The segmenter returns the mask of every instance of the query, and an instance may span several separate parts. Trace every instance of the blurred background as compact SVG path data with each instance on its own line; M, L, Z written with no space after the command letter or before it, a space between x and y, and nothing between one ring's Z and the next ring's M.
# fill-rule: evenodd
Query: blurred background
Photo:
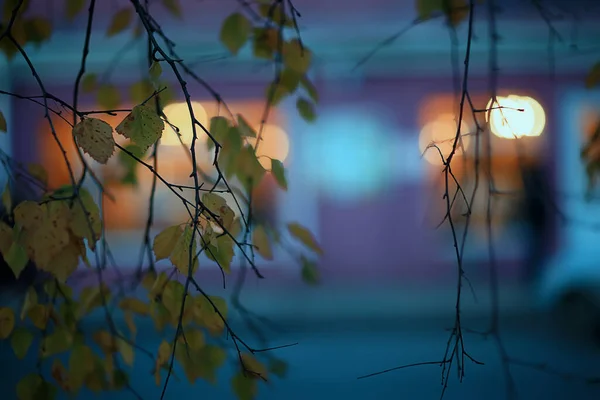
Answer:
M263 335L271 346L300 343L275 353L290 364L287 378L260 387L259 399L347 398L352 399L439 398L442 367L435 365L417 366L362 380L356 377L401 365L442 359L455 321L457 265L450 226L441 223L446 213L445 186L439 153L426 147L435 141L444 157L449 154L457 127L458 96L467 36L466 23L456 29L457 44L440 18L408 29L416 15L413 1L303 1L297 4L301 37L314 54L311 75L319 94L316 123L308 124L297 115L294 99L285 100L270 114L262 154L284 160L288 173L289 191L279 191L269 174L254 194L256 217L275 225L297 220L312 230L326 254L319 262L321 283L312 287L301 282L298 265L285 249L276 250L274 260L256 262L266 279L258 280L248 272L241 299L246 308L269 321L255 319L263 334L258 335L231 309L232 324L247 341L261 347ZM600 377L600 294L599 245L600 206L588 186L581 150L600 122L600 91L585 89L585 76L600 56L600 5L596 1L534 2L504 0L497 16L498 92L500 105L525 110L508 114L510 130L496 112L464 115L462 143L452 168L466 194L475 188L475 154L489 144L492 155L480 165L490 165L493 182L492 241L499 280L497 298L490 288L491 268L486 220L488 179L481 173L465 247L461 311L465 350L484 365L465 362L465 378L461 384L452 370L446 399L506 399L503 360L493 336L479 334L489 329L494 309L499 310L501 335L519 398L599 399L600 385L585 384L588 377ZM153 3L158 22L177 45L177 52L222 96L234 113L242 113L254 127L261 123L266 86L275 75L271 63L256 61L248 48L232 58L218 42L220 22L239 5L235 1L181 0L185 25ZM108 242L122 273L136 269L146 218L152 175L140 169L136 187L119 181L120 166L117 160L95 170L117 199L104 205ZM98 2L88 68L120 91L122 109L135 103L132 86L147 70L145 40L132 40L130 32L107 38L103 31L121 2ZM67 172L39 105L2 95L0 102L10 133L0 138L2 149L20 162L39 162L50 171L49 184L53 187L68 183ZM70 101L83 47L85 17L66 22L63 10L41 2L37 11L53 17L55 31L49 43L28 50L49 92ZM476 110L486 109L491 99L489 56L491 45L486 7L478 7L470 65L469 92ZM159 162L160 174L172 183L187 184L190 166L171 131L163 136ZM32 95L40 92L24 61L17 56L13 61L0 58L0 90ZM166 398L200 395L210 398L233 398L227 383L234 364L220 375L218 386L173 379ZM185 218L185 211L165 186L158 184L155 211L157 231ZM192 141L184 98L173 76L167 75L173 92L165 114L182 129L183 141ZM3 341L0 354L7 369L1 380L2 390L14 397L14 383L36 360L17 361ZM210 294L229 297L240 271L234 270L224 290L219 270L201 269L198 280ZM195 82L188 83L196 112L206 122L220 111L210 93ZM146 398L159 398L149 370L139 354L131 384ZM138 331L139 346L155 349L160 341L150 322ZM459 237L465 228L467 204L459 199L451 211ZM395 41L361 62L382 40L405 30ZM70 127L56 117L57 134L69 145ZM202 165L210 170L211 156L203 142L198 145ZM80 108L99 108L93 95L81 95ZM481 141L475 140L476 124L487 120L490 124ZM130 393L116 393L109 396L128 399ZM102 315L89 324L103 325ZM77 159L73 148L67 146L71 159ZM118 123L118 116L104 120Z

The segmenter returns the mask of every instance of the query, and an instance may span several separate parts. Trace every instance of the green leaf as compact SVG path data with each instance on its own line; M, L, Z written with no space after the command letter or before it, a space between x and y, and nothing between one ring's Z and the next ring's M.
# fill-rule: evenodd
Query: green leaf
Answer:
M205 346L205 340L204 333L199 329L184 329L184 335L181 335L179 339L181 343L187 343L187 344L191 350L197 350Z
M230 122L227 118L221 116L211 117L209 131L211 135L219 144L223 145L226 139L229 134ZM209 139L207 144L210 151L214 146L213 141Z
M40 375L36 373L32 373L27 375L18 382L16 388L17 396L19 400L37 400L36 394L36 390L41 387L44 382Z
M275 2L270 2L266 4L261 4L259 7L259 12L261 16L272 21L277 27L294 27L293 19L284 13L282 8L281 3Z
M272 82L267 86L265 96L270 106L274 106L278 105L283 99L291 94L287 87L286 87L280 83Z
M162 0L163 5L167 10L171 12L172 15L178 18L182 18L182 14L181 7L179 3L179 0Z
M137 105L142 103L148 99L154 93L155 89L151 81L147 79L142 80L137 82L131 85L129 89L129 96L132 102Z
M180 314L181 310L181 305L183 300L184 294L184 288L182 284L176 281L169 281L165 286L162 295L162 301L164 306L173 317L178 318Z
M133 18L133 10L130 8L123 8L118 11L114 15L110 24L107 30L106 35L110 37L122 32L130 25Z
M284 378L287 373L287 370L288 366L286 362L282 360L275 358L271 358L268 365L269 372L281 378Z
M254 228L252 236L252 242L256 250L260 256L267 260L273 260L273 255L271 245L266 231L263 226L259 225Z
M52 25L50 21L44 18L34 17L24 21L24 28L27 39L27 41L38 45L50 39L52 32Z
M6 133L7 131L7 123L5 118L2 112L0 110L0 132L2 132Z
M221 28L220 35L220 40L228 49L233 55L237 54L241 48L245 45L248 40L252 26L250 21L241 13L234 13L225 19Z
M298 98L296 105L297 109L300 115L305 121L310 122L314 122L316 119L316 114L314 104L308 100L304 98Z
M302 45L299 39L293 39L283 45L283 61L285 66L300 74L305 74L309 70L312 59L312 54L310 50Z
M204 206L213 213L219 215L221 208L226 206L227 204L225 199L219 195L215 193L204 193L202 196L201 201Z
M289 233L295 238L305 245L305 246L319 255L323 255L323 251L310 231L301 225L297 223L289 223L287 226Z
M240 152L237 159L236 173L239 179L247 190L249 190L259 184L266 172L258 160L254 149L250 146L245 146Z
M279 77L279 81L280 85L284 86L288 93L294 93L297 89L299 85L302 75L295 71L289 68L285 68L281 73Z
M254 130L241 114L238 114L237 117L239 133L242 137L250 137L255 138L257 135L256 131Z
M157 84L160 77L162 73L162 68L159 62L155 61L154 61L151 66L149 70L149 74L150 78L154 84Z
M21 327L17 327L13 332L11 338L11 346L17 358L22 359L25 357L34 337L32 333L28 330Z
M119 106L121 102L120 93L117 87L113 85L103 85L98 89L97 96L97 102L99 106L106 110L110 110L115 109Z
M600 83L600 62L599 62L594 65L593 66L588 73L585 80L585 84L586 88L590 89L595 87L599 85Z
M258 385L256 380L246 376L241 371L234 375L231 381L232 389L234 393L239 400L251 400L255 399L258 392Z
M153 250L157 261L169 258L173 252L179 240L182 235L183 231L180 225L176 225L167 228L157 235L154 240L153 245Z
M38 298L37 293L34 287L30 287L27 291L25 297L23 305L20 316L20 319L23 320L28 314L31 309L38 304Z
M253 39L252 43L253 47L253 55L258 58L263 59L273 59L275 53L277 52L279 45L283 43L281 35L277 29L257 27L253 29Z
M72 20L84 9L86 2L86 0L66 0L66 13L67 19L71 21Z
M217 262L224 272L230 273L230 268L231 264L234 254L234 247L235 243L230 237L226 235L222 235L213 240L211 244L207 246L206 254L209 259Z
M146 152L150 146L154 145L161 137L164 129L164 122L152 107L141 105L134 107L131 113L123 119L123 120L116 128L116 132L129 139L139 146L142 152Z
M11 246L5 258L6 263L7 263L13 272L17 279L26 266L29 260L26 249L20 244L16 241L14 241Z
M320 274L318 269L316 265L313 261L309 260L302 255L301 262L301 274L302 278L306 283L314 285L318 283L320 279Z
M15 324L15 317L14 313L12 309L7 307L0 307L0 340L8 338L12 332L14 328Z
M282 190L287 191L288 185L283 164L280 160L275 159L271 159L271 172L277 183Z
M81 81L81 85L83 93L90 93L94 91L97 87L98 83L97 75L93 73L85 74Z
M319 97L318 92L316 88L312 82L305 76L303 76L300 80L301 85L306 91L311 100L315 103L319 103Z

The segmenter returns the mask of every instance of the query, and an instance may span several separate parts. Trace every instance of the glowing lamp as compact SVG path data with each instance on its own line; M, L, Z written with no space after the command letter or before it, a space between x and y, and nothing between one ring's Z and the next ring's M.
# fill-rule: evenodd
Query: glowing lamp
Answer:
M496 96L496 103L492 104L494 99L490 99L486 108L489 110L486 114L486 119L493 134L498 137L508 139L514 139L526 136L533 137L540 136L544 129L546 121L545 113L540 103L531 97L514 95L510 95L506 97Z

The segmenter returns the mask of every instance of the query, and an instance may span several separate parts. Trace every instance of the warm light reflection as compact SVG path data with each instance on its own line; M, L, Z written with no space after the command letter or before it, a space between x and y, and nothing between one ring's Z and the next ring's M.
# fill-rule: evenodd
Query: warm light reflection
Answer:
M458 127L454 115L449 113L439 115L436 119L428 123L422 128L419 138L419 147L424 159L428 162L434 165L442 165L443 163L440 153L445 160L451 152L453 147ZM468 148L470 141L468 125L463 121L461 125L461 135L456 150L455 155L460 155Z
M267 170L271 170L271 159L276 159L284 162L288 156L290 147L289 138L285 130L275 125L265 124L261 134L261 139L256 152L261 165ZM248 138L248 143L253 146L256 146L256 138ZM257 126L253 128L259 133L260 126Z
M506 97L497 96L497 102L492 105L493 99L489 101L486 108L491 110L486 115L486 119L488 120L491 130L497 137L509 139L519 138L525 136L535 137L541 135L544 129L546 121L545 113L542 106L534 99L527 96L510 95Z
M180 103L173 103L164 107L164 113L170 123L178 128L181 135L181 139L185 145L190 145L193 137L193 132L190 114L187 102ZM181 144L174 129L169 124L165 124L165 128L162 135L161 141L161 145L168 146L180 146ZM199 102L191 102L192 108L195 117L202 125L206 126L207 122L207 114L205 108ZM203 144L207 139L207 135L198 125L196 128L198 142Z

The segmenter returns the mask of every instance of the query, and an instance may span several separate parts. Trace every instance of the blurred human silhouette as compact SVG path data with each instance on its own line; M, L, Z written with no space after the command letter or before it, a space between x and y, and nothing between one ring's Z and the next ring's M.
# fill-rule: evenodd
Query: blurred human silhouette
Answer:
M550 239L551 218L550 209L550 183L547 172L542 164L538 162L524 162L522 166L523 192L521 212L525 230L525 247L526 251L523 269L523 278L526 283L532 283L538 276L547 258L548 248L548 243Z

